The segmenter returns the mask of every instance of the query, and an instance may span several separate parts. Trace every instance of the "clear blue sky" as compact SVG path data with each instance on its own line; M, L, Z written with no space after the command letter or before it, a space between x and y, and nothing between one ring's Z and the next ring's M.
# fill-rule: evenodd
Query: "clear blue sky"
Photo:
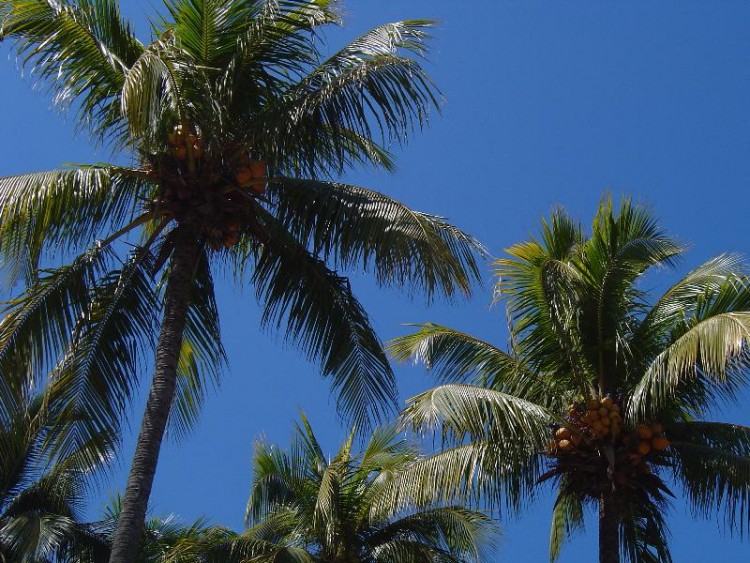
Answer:
M651 206L672 234L692 246L681 271L725 250L749 253L750 171L750 3L717 1L480 1L414 0L403 2L349 1L346 29L329 37L335 44L381 22L410 18L440 19L428 69L446 97L443 114L398 154L399 171L393 175L365 170L350 174L346 180L384 191L421 210L444 215L482 240L493 254L535 232L541 217L559 203L586 224L603 192L627 194ZM223 331L232 366L219 390L209 398L197 432L184 443L168 445L163 452L153 496L156 513L174 512L189 520L199 515L239 528L249 487L252 442L260 434L285 445L300 407L306 411L331 451L343 435L326 384L294 349L286 349L278 335L260 333L254 296L225 284L220 291ZM104 161L109 155L92 151L87 138L72 135L72 116L67 119L50 110L50 99L20 80L5 49L0 66L0 101L4 118L0 134L0 175L50 168L63 162ZM355 275L353 284L384 340L403 333L402 323L432 321L463 329L502 345L507 338L502 308L490 309L491 278L470 302L430 307L392 291L378 290L367 276ZM694 521L679 498L671 510L675 562L748 561L750 544L728 537L716 521ZM519 520L506 522L498 561L545 562L552 500L545 493ZM595 562L596 520L591 513L587 532L564 549L563 562ZM402 399L430 386L430 378L419 368L397 367ZM715 418L750 424L747 406L727 407ZM104 494L122 487L131 453L128 449ZM139 7L153 2L124 2L125 9L140 23ZM667 273L649 281L657 289L673 278ZM142 406L133 409L133 425L137 428Z

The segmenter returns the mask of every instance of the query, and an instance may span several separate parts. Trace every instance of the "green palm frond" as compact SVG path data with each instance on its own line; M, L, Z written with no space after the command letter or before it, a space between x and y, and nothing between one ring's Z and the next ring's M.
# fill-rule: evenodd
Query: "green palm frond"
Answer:
M672 559L667 544L669 533L665 518L665 506L658 502L641 501L637 503L631 503L626 507L621 525L620 532L622 544L621 552L625 560L631 563L671 563Z
M675 453L674 478L683 485L697 516L708 517L723 514L730 529L743 535L750 530L750 428L731 424L711 422L683 422L670 425L669 432L672 448Z
M566 485L567 479L565 475L561 479L553 509L550 539L550 561L554 562L558 560L563 544L567 541L576 533L584 529L584 504L577 494Z
M29 68L38 79L49 85L55 94L56 103L66 107L75 101L80 109L80 123L89 127L95 134L103 136L110 129L120 124L119 95L127 70L143 49L127 24L122 20L117 2L113 0L80 0L75 3L46 0L10 0L5 2L0 23L0 39L15 42L22 66Z
M520 456L528 456L545 449L548 438L548 425L558 419L555 415L538 405L515 396L480 387L462 384L444 384L410 398L402 416L404 424L416 428L440 427L444 435L460 441L465 437L483 439L494 438L502 441L497 447L517 451Z
M722 312L711 314L703 318L695 318L684 333L680 335L655 358L633 391L629 406L629 415L636 420L645 419L667 406L681 386L687 385L696 380L710 381L715 384L714 393L720 391L730 395L733 389L746 378L745 372L750 366L750 357L747 352L750 341L750 311Z
M256 123L260 124L258 141L266 153L273 155L295 155L298 160L289 167L297 173L329 172L342 169L342 163L331 159L322 166L316 162L317 154L342 155L346 153L339 140L338 130L352 131L372 139L371 124L375 123L382 137L401 142L414 128L421 128L427 120L430 108L439 108L439 93L413 56L423 54L430 21L406 21L384 25L368 32L328 59L266 107L256 117ZM334 134L322 136L320 130L329 130ZM263 139L273 139L274 144L269 146ZM280 163L285 161L279 158L273 158Z
M21 296L6 303L3 312L3 319L0 323L0 366L2 370L4 383L0 390L13 385L32 388L37 378L51 370L70 344L74 328L82 317L92 288L96 286L96 280L106 273L113 257L106 247L97 246L79 257L69 265L53 270L42 276Z
M113 166L80 166L67 169L0 178L0 252L4 272L12 284L19 276L37 267L40 256L46 252L57 258L83 250L81 244L90 244L93 239L118 230L135 216L138 197L144 195L147 189L143 174L137 170Z
M690 311L695 307L696 301L708 294L720 291L727 281L746 269L745 261L739 254L722 254L707 261L691 271L668 289L649 310L640 323L635 337L641 342L647 343L653 340L653 336L660 337L665 327L671 331L671 327L682 322L685 316L685 311Z
M363 308L356 299L347 279L330 270L323 261L311 254L267 217L266 227L275 229L256 261L253 278L258 296L263 304L263 324L280 326L285 322L287 338L296 342L308 357L320 360L323 373L332 378L331 385L338 398L340 413L356 421L361 432L395 406L396 401L394 377L379 339L376 335Z
M65 449L90 438L89 433L106 433L115 443L119 438L122 418L137 387L139 372L146 367L145 359L152 348L159 304L154 294L151 271L153 259L147 249L135 248L126 262L119 268L100 275L95 285L89 290L88 301L71 332L72 337L64 356L53 372L51 387L54 405L63 421L62 432L65 438L57 437L58 447ZM70 423L79 419L81 424Z
M299 240L308 241L314 252L344 268L359 267L372 268L378 282L383 285L394 285L424 292L429 298L438 292L450 297L458 292L469 294L472 283L480 279L475 256L484 254L484 249L475 239L437 217L414 211L385 195L354 186L337 183L285 179L270 186L270 193L280 220Z
M351 556L364 561L477 561L492 548L490 533L494 527L487 516L459 505L444 504L420 464L424 461L413 445L400 438L393 428L379 429L361 452L353 452L354 429L333 458L324 464L316 440L303 414L303 423L297 429L289 452L267 445L256 446L253 491L248 506L253 526L242 537L256 542L247 544L245 554L250 561L266 561L283 547L298 549L300 554L306 553L315 560L332 561ZM435 474L433 466L427 473Z
M419 327L417 332L393 339L387 349L397 361L404 361L411 359L416 363L422 364L433 372L439 381L450 382L467 381L485 386L491 389L513 393L527 398L538 394L541 401L546 388L543 379L522 363L522 359L502 351L486 342L465 333L431 323L411 326ZM539 393L532 392L530 388L535 385L541 386Z
M214 284L207 256L204 252L197 265L192 297L188 312L187 321L178 363L177 383L173 407L170 413L169 427L178 439L187 436L197 422L204 399L209 389L217 387L222 372L227 363L227 357L221 341L221 335L218 308L215 301Z

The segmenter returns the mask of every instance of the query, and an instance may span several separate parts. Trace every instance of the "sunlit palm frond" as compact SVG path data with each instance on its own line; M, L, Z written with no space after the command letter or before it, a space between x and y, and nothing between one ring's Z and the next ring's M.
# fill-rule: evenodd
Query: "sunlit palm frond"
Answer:
M120 121L119 96L127 69L143 50L129 26L122 20L117 2L112 0L82 0L75 3L46 0L10 0L3 3L4 9L0 23L0 39L16 42L20 63L54 91L57 103L67 107L75 101L80 110L80 123L87 126L97 135L103 135Z
M635 420L643 420L665 408L677 394L680 387L699 381L709 382L714 386L704 401L710 400L718 392L731 396L738 384L745 381L745 371L750 365L748 346L750 342L750 311L737 311L709 315L689 324L687 330L666 347L653 361L633 391L629 406L629 415Z
M692 270L673 285L651 306L643 319L639 324L635 337L640 342L646 343L662 337L664 329L671 330L674 325L679 324L684 320L686 311L693 310L697 301L708 294L721 291L727 281L746 269L745 260L739 254L722 254L709 260Z
M47 253L58 259L73 252L80 252L96 238L120 229L136 216L138 195L143 195L148 188L142 173L136 170L114 166L80 167L0 178L0 251L4 272L11 283L37 266L40 256Z
M368 138L373 138L372 125L376 125L382 137L401 142L414 128L420 128L427 120L430 109L439 107L439 93L417 61L409 55L422 55L430 21L410 21L383 25L365 34L334 55L264 108L257 116L257 142L267 154L278 155L277 162L288 162L288 169L313 175L343 169L343 162L332 160L324 163L317 161L318 154L341 155L347 153L340 145L338 130L354 131ZM295 155L296 161L290 161L288 155ZM321 131L329 131L328 135L321 135Z
M482 556L492 549L491 537L498 532L488 516L461 506L443 506L416 512L390 522L378 529L367 538L366 542L372 545L378 554L384 554L401 541L411 542L417 540L416 545L430 544L436 552L441 552L439 558L426 561L483 561ZM390 561L384 557L382 561ZM488 548L485 552L481 547ZM384 548L379 545L390 546Z
M337 183L285 179L271 185L270 192L281 222L300 240L308 241L311 248L326 259L345 268L364 266L372 269L379 284L394 285L424 292L429 298L440 292L449 297L460 292L466 294L470 292L471 284L480 278L476 258L484 254L484 249L475 239L437 217L414 211L385 195L358 187Z
M490 344L472 336L449 328L431 323L415 325L420 330L411 334L393 339L388 346L388 350L398 362L411 359L416 363L422 364L433 372L439 380L456 382L467 381L479 384L495 390L509 392L521 397L530 398L537 394L529 391L535 384L545 388L544 380L526 366L521 359L502 351Z

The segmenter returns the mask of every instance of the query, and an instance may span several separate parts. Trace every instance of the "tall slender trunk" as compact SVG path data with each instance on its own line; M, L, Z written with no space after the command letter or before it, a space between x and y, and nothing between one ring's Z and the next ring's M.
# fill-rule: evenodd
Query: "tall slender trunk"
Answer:
M195 264L199 248L195 238L188 230L177 232L165 297L163 317L156 350L155 370L146 406L113 542L110 563L132 563L136 560L144 530L146 511L152 487L162 441L175 392L177 367L191 294Z
M620 563L619 527L621 518L618 499L615 492L608 487L600 496L599 505L599 563Z

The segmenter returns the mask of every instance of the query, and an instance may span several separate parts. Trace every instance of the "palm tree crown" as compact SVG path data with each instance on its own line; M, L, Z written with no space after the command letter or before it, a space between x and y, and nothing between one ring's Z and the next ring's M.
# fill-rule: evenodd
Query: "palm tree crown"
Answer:
M507 352L464 333L432 324L422 325L417 333L397 339L391 349L399 359L414 357L451 382L412 398L404 417L417 428L438 424L457 445L424 463L425 483L459 492L475 481L490 495L503 493L507 505L518 509L541 481L553 480L557 486L551 537L551 559L555 559L565 538L582 526L586 505L599 508L600 561L670 561L663 509L672 493L666 477L682 489L698 515L724 514L731 529L747 531L750 526L750 428L702 420L721 399L732 399L745 380L750 366L750 282L739 257L723 254L694 269L653 302L639 284L642 275L656 267L673 265L684 249L668 237L646 210L625 200L617 210L607 198L601 204L589 236L561 210L543 224L541 238L511 246L508 258L497 260L497 298L506 302L510 321L510 345Z
M215 270L230 268L240 282L252 284L262 305L264 324L277 326L330 376L342 413L365 425L395 405L394 378L379 340L347 281L337 270L356 266L371 269L381 285L409 286L432 295L466 293L476 276L476 241L438 217L416 212L377 192L331 181L331 175L362 163L391 168L388 146L421 127L437 100L437 92L419 64L430 23L422 20L378 26L327 58L321 54L321 30L339 22L338 3L332 0L166 0L164 11L154 22L152 42L143 44L121 17L116 0L8 0L0 4L0 40L16 44L20 62L50 87L58 104L78 109L81 127L132 159L132 166L92 165L0 179L0 247L5 273L11 280L25 278L30 289L8 305L0 330L0 360L23 366L27 378L51 368L71 410L89 413L97 430L118 434L120 413L129 400L145 353L156 347L155 371L119 525L129 539L115 542L113 561L132 561L168 417L184 430L193 421L208 381L220 371L224 361L213 288ZM71 264L38 275L40 260L81 253Z
M250 559L257 562L287 560L327 563L426 562L452 562L477 561L485 548L489 547L490 520L484 514L461 507L432 503L400 509L381 502L381 493L397 474L409 480L411 466L422 457L414 447L398 437L392 428L376 430L360 453L352 451L353 433L331 460L326 458L305 417L298 427L290 449L286 451L262 442L256 443L252 492L247 507L247 521L250 526L236 546L243 545Z

